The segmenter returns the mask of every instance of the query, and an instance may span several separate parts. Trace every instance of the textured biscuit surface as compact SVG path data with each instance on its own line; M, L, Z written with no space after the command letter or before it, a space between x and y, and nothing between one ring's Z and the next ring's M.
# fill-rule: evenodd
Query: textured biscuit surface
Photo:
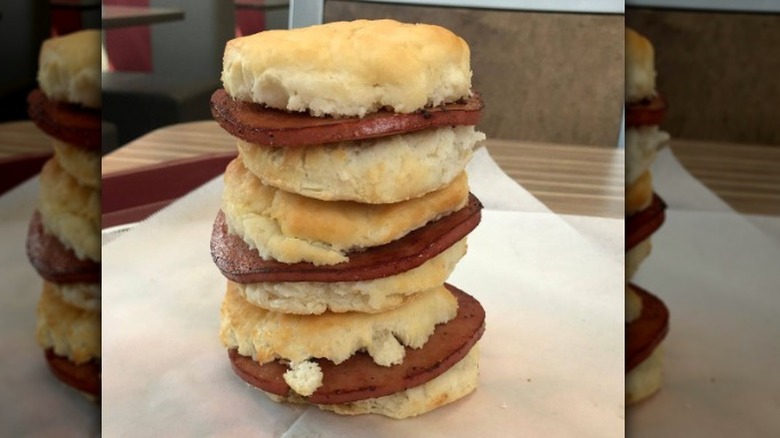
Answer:
M352 250L382 245L398 239L429 222L463 207L468 199L468 182L464 172L443 188L416 199L390 204L363 204L350 201L323 201L287 192L265 185L245 168L241 160L237 159L229 164L225 173L222 209L230 232L239 236L252 248L256 248L265 257L289 263L305 261L321 264L332 264L347 261L346 253Z
M100 247L100 239L101 205L100 192L96 189L81 185L76 179L62 169L55 157L45 163L40 174L39 210L44 227L47 232L57 237L64 245L72 250L79 259L89 259L95 261L100 261L101 252Z
M36 337L39 345L45 349L52 348L57 355L67 357L76 364L84 363L94 358L100 358L100 313L97 311L80 309L68 304L60 298L51 283L45 282L37 309L37 318Z
M641 174L634 183L629 185L626 189L625 198L625 213L627 216L638 212L646 208L651 204L653 195L652 176L651 171L647 170Z
M410 113L426 106L455 101L470 94L471 83L470 52L466 42L448 30L435 25L399 23L393 20L357 20L349 22L337 22L291 30L271 30L231 40L227 43L223 58L222 82L226 91L235 99L263 104L270 107L292 111L307 111L314 115L365 115L387 106L399 113Z
M640 317L642 310L642 302L641 297L637 293L633 287L627 284L625 290L625 317L626 323L630 323L636 320Z
M265 309L286 313L303 314L320 314L326 311L339 313L353 311L368 313L378 313L393 309L401 305L412 295L442 284L449 276L458 262L466 252L466 237L446 250L418 267L398 274L372 280L332 282L269 282L242 284L236 283L237 290L248 302Z
M419 197L450 184L465 168L478 142L485 139L484 133L475 131L474 126L455 126L366 140L343 142L311 147L271 147L251 144L241 140L237 142L240 156L245 166L264 183L286 191L325 201L348 200L364 203L393 203Z
M48 39L43 42L39 55L38 82L41 89L49 99L81 105L90 108L99 108L101 104L101 31L89 29L76 32L63 36Z
M337 364L347 359L358 350L365 349L377 364L385 366L401 363L405 354L404 347L420 348L433 332L436 325L451 320L457 313L457 300L443 285L418 294L396 309L377 314L352 312L346 313L326 313L319 315L293 315L268 311L248 303L237 290L234 283L229 282L221 311L221 340L227 348L238 348L238 353L244 356L250 356L261 364L279 358L296 363L312 358L327 358Z
M626 280L632 279L642 262L650 255L652 248L651 238L649 236L626 252L625 261L625 276Z
M661 344L655 348L652 354L628 373L625 380L626 404L634 404L649 397L659 390L663 381L663 349Z
M88 311L100 312L101 308L101 294L100 283L69 283L61 284L48 282L48 286L62 301L71 306Z
M670 138L669 134L661 130L655 125L650 125L626 129L625 158L626 169L625 182L626 187L629 187L637 181L650 167L654 161L657 154L658 150L667 144Z
M63 170L75 178L80 185L89 187L95 189L99 189L101 180L100 161L100 154L95 151L88 151L83 148L54 139L52 141L55 153L54 156Z
M633 102L654 96L656 93L656 74L654 60L654 50L651 42L646 38L632 29L626 27L625 39L626 73L625 77L626 81L625 87L626 97L626 101Z

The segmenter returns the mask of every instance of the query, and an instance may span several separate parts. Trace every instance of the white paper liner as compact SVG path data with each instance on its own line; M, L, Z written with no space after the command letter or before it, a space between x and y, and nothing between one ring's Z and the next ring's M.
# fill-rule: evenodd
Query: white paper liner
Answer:
M100 408L72 388L67 387L50 373L43 352L35 340L36 309L43 285L43 280L33 268L26 254L26 240L29 221L37 205L39 186L36 176L0 196L0 278L3 286L0 292L0 381L2 385L0 392L0 436L54 436L73 437L100 436Z
M780 380L778 355L780 335L780 271L778 267L780 248L777 241L730 207L685 171L669 149L660 152L653 170L655 190L669 205L665 223L653 237L653 254L645 260L634 279L636 283L660 297L670 310L670 331L665 341L664 380L661 390L651 398L627 411L627 432L633 437L651 437L684 435L707 436L773 436L780 430Z
M520 430L532 435L584 433L596 436L621 436L623 429L623 300L622 259L614 255L622 251L622 223L616 220L598 228L620 236L620 246L596 245L502 173L486 152L479 152L470 167L472 189L486 206L481 224L469 238L469 252L448 281L480 299L487 312L487 330L482 340L481 381L475 394L416 419L399 421L378 416L344 417L307 407L275 403L234 375L219 339L219 308L226 282L210 259L209 246L210 228L219 206L222 182L219 177L104 246L103 325L103 430L108 437L130 429L142 435L232 435L249 432L254 436L305 436L307 430L316 430L319 436L361 436L367 429L377 436L404 436L423 430L432 436L499 436Z

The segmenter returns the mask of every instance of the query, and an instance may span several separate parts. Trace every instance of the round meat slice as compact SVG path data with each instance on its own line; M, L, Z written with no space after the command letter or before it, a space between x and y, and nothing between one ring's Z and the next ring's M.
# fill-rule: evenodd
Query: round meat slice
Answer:
M626 127L632 127L654 125L660 125L666 115L667 103L665 99L659 95L652 96L654 97L644 99L641 101L633 103L627 103L626 108Z
M657 194L653 194L653 198L650 206L626 218L626 239L625 250L629 251L641 242L645 240L661 227L665 219L665 214L666 204Z
M91 151L100 151L102 139L102 125L100 110L87 108L72 104L50 100L41 90L35 89L28 96L28 113L30 117L40 129L49 135L63 142Z
M661 300L638 286L632 284L630 285L642 300L642 310L640 316L632 322L626 325L626 360L625 369L627 373L649 357L665 337L669 329L669 313L667 308Z
M54 236L45 232L39 211L34 211L29 225L26 245L28 258L41 277L50 282L57 283L99 283L101 270L100 264L89 259L78 259L74 252L65 246Z
M413 231L401 238L390 243L347 254L349 261L333 265L317 265L305 262L288 264L272 260L263 260L257 251L251 249L239 236L228 233L223 212L219 212L214 224L211 241L211 251L213 260L224 276L234 282L246 284L250 283L294 281L323 282L362 281L391 276L417 267L439 254L460 240L475 228L481 220L482 205L474 195L470 193L467 205L461 209Z
M100 398L101 384L100 378L101 370L100 361L95 359L81 364L76 364L65 357L59 356L54 353L52 349L46 349L45 354L46 360L51 371L59 380L71 387L97 400Z
M306 113L294 113L266 107L259 104L235 100L223 89L219 89L211 96L211 109L213 117L217 120L221 127L234 136L251 143L269 146L307 146L380 137L446 126L463 125L476 125L479 121L482 109L484 105L480 95L474 92L468 99L407 114L395 113L384 109L362 117L313 117Z
M451 285L445 284L447 288L458 300L458 312L455 318L446 323L438 325L426 343L419 349L407 348L403 363L388 367L376 364L368 354L358 353L338 365L328 360L314 359L322 372L322 385L306 398L307 402L317 404L340 404L384 396L423 384L442 374L466 356L485 331L485 312L480 303L473 297ZM252 385L272 394L288 397L291 389L283 378L289 367L278 360L261 365L250 357L239 355L236 349L229 349L228 353L234 370L238 376Z

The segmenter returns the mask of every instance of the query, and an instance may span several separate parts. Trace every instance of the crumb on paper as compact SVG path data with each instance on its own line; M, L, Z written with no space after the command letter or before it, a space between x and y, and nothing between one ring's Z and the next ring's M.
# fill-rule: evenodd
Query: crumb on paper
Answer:
M501 403L500 406L500 408L505 409L508 407L507 403Z

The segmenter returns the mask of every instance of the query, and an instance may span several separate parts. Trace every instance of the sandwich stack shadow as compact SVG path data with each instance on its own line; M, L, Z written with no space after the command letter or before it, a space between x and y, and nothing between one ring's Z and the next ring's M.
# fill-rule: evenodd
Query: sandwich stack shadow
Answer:
M100 399L100 315L101 303L100 280L100 214L101 210L100 177L101 126L100 107L100 31L86 30L44 41L40 51L38 77L39 88L28 95L28 113L37 126L52 138L54 156L45 163L39 176L40 186L38 207L31 218L27 241L27 253L32 264L44 281L42 293L38 304L36 335L39 345L44 349L49 368L58 379L96 401Z
M460 38L439 26L405 24L390 20L358 20L283 31L270 31L229 41L226 45L221 89L212 95L212 114L224 129L237 138L239 155L225 170L222 206L214 223L211 241L212 258L228 282L221 310L221 337L236 375L274 400L310 404L342 414L376 413L396 418L415 416L464 397L476 388L478 377L478 342L484 330L484 311L478 301L445 281L466 251L466 237L480 222L481 203L469 192L465 167L483 134L475 130L483 102L471 89L468 45Z
M656 89L656 76L653 46L649 40L631 29L626 28L626 255L626 403L631 404L644 400L659 390L663 379L663 356L662 343L669 329L669 312L663 301L648 291L631 282L633 275L651 251L651 237L664 223L666 204L653 190L650 168L658 150L668 142L669 135L659 129L667 107L666 102Z

